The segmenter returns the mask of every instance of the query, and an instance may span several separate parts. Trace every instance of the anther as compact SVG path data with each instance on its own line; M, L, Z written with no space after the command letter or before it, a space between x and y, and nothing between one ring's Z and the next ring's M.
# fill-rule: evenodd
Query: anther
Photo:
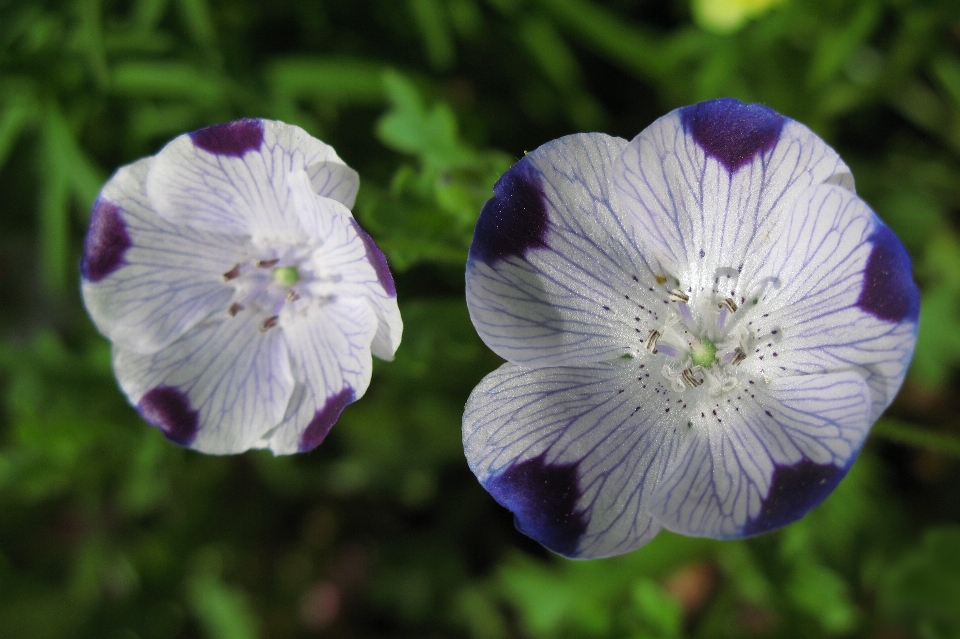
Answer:
M696 378L691 368L687 368L680 374L683 380L690 388L694 388L703 384L703 381Z
M719 303L719 306L727 308L731 313L735 313L738 309L738 307L736 303L733 299L728 297L723 300Z
M689 296L679 289L674 289L669 292L669 300L673 302L683 302L685 303L689 301Z
M731 366L737 366L746 359L746 355L742 349L739 345L734 351L734 355L731 361Z
M228 316L232 317L236 316L244 307L238 303L233 303L228 310Z
M240 273L240 264L236 264L232 269L227 272L223 274L223 280L228 281L234 279L238 277Z
M256 266L260 268L270 268L274 266L279 262L278 258L267 260L260 260L256 262Z
M650 352L656 355L657 351L657 341L662 334L656 330L651 330L647 338L644 342L644 347Z
M265 320L263 324L260 329L260 332L265 332L278 324L279 318L278 316L274 315Z

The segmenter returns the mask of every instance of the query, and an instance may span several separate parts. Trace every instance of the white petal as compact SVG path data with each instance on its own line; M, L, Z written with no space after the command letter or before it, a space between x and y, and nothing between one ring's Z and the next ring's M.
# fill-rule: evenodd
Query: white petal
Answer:
M321 443L346 405L363 396L369 384L372 371L370 345L377 328L377 319L369 303L364 298L342 298L326 304L314 304L295 316L281 318L282 329L290 351L296 388L288 411L278 428L264 434L257 447L269 447L276 455L308 451Z
M672 460L649 505L650 512L663 527L688 535L729 538L762 532L796 520L821 501L843 477L855 457L871 424L869 391L861 376L854 371L773 379L769 384L745 382L735 399L719 398L714 406L701 406L701 415L694 415L679 454Z
M612 173L625 224L631 227L632 238L648 260L658 263L664 276L671 276L696 289L709 289L718 267L739 268L748 257L748 249L764 242L788 214L799 192L811 185L830 183L853 189L849 170L836 153L806 127L759 105L746 105L730 99L720 99L678 109L659 119L628 144Z
M647 543L661 528L649 516L646 502L670 459L675 455L686 425L685 403L663 386L661 377L631 360L620 360L611 365L530 369L507 363L486 377L468 398L463 421L463 441L468 463L476 476L497 501L514 512L518 529L556 552L577 558L600 557L624 553Z
M262 319L251 313L240 313L234 318L200 325L180 339L157 353L149 355L137 354L118 346L114 350L114 369L123 390L145 419L161 429L173 441L205 453L220 454L238 453L253 447L262 435L280 422L287 408L293 388L288 351L282 333L276 329L259 332Z
M819 186L802 191L790 216L784 220L775 241L763 250L755 279L774 278L780 286L771 287L757 310L764 310L764 317L753 317L754 325L761 334L777 329L777 340L760 340L744 368L768 375L804 373L856 369L874 389L872 416L875 420L892 401L903 380L915 343L919 296L905 251L893 234L883 226L864 202L847 190L834 186Z
M477 224L466 272L467 304L474 324L484 343L507 360L524 365L557 365L603 361L633 351L656 323L667 295L625 231L619 213L611 208L609 190L613 164L626 142L601 134L580 134L557 139L531 152L507 171L494 188L495 196L485 204Z
M304 236L295 209L289 205L291 196L287 176L294 171L305 169L317 194L352 205L358 181L355 173L343 164L332 148L311 137L299 127L266 120L241 120L214 126L176 138L158 153L147 182L147 190L151 202L162 216L173 222L218 231L252 236L256 240L299 240Z
M223 233L215 233L174 225L159 217L151 207L145 193L145 179L155 159L147 158L121 168L106 184L94 208L82 266L82 290L85 304L99 330L120 347L142 353L154 352L168 345L205 318L221 313L225 314L233 292L221 276L247 255L247 239Z
M402 338L402 322L397 302L395 285L384 255L371 237L363 230L345 207L336 201L315 195L311 190L306 172L297 170L288 176L293 205L301 219L302 226L311 237L324 238L323 254L317 258L318 266L342 279L337 294L342 295L367 297L377 314L378 328L372 346L372 353L381 359L392 360Z

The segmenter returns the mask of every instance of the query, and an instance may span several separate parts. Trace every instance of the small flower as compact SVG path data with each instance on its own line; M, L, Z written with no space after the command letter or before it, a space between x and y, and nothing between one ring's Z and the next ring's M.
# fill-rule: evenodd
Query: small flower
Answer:
M762 106L721 99L681 108L661 118L630 142L598 133L573 135L545 144L516 163L499 180L478 221L466 271L467 301L474 325L488 346L509 361L484 379L469 397L463 420L463 443L471 469L496 500L514 513L518 529L559 554L584 558L623 554L649 541L662 528L693 536L736 538L768 531L798 519L825 498L849 470L869 430L900 388L915 344L919 302L908 255L899 240L854 193L853 177L837 154L807 128Z
M740 29L749 19L760 16L778 5L782 4L787 0L693 0L691 8L694 19L700 26L706 30L722 34L732 33Z
M143 417L176 443L207 453L226 454L262 447L281 455L311 449L322 441L345 407L363 395L371 379L371 354L390 360L399 344L402 330L393 281L383 254L350 214L359 178L330 148L298 127L272 121L248 119L212 126L174 139L157 154L120 168L104 187L93 209L81 267L83 300L98 329L113 342L113 366L122 389Z

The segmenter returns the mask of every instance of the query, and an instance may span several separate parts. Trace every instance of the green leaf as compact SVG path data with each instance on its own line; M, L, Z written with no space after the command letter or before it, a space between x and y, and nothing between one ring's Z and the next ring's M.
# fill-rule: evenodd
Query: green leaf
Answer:
M111 80L111 91L120 96L143 98L185 99L204 104L213 104L224 100L228 89L227 82L219 76L200 70L185 62L168 62L137 61L118 64L113 69Z
M451 168L476 161L472 151L460 144L456 118L449 106L439 102L431 108L426 107L423 99L414 84L398 72L388 71L382 77L392 108L378 123L377 129L378 137L388 146L399 151L419 156L429 166L445 166Z
M78 42L86 55L95 81L101 87L106 86L108 79L108 71L103 37L102 22L102 9L100 0L77 0L77 9L80 17L78 33Z
M451 67L455 60L455 54L454 45L444 5L437 0L408 0L408 5L421 37L426 55L432 67L437 70L445 70Z
M857 10L847 23L837 27L824 29L818 41L809 67L808 80L811 86L819 86L834 78L852 55L866 40L875 28L882 15L881 8L877 2L871 0L856 4Z
M197 559L197 570L187 585L191 607L200 621L206 636L212 639L257 639L257 623L243 592L224 583L220 577L222 558L217 550L207 548Z
M274 59L267 68L266 79L276 99L306 98L352 104L381 104L385 99L383 78L384 66L376 63L360 60L330 60L319 58L304 57Z
M851 632L859 623L859 612L852 602L850 595L850 588L846 581L836 572L809 559L797 564L788 584L788 594L797 607L818 620L823 630L830 634L841 634Z
M874 436L916 447L928 449L942 454L960 458L960 437L943 431L920 426L885 416L874 425L871 432Z
M913 629L921 639L952 639L960 635L960 564L960 529L956 526L931 529L926 533L921 543L888 569L881 582L879 593L880 608Z
M25 128L35 119L37 108L33 96L25 93L16 94L3 105L0 114L0 168L3 167L12 148Z
M178 0L178 6L182 20L188 31L198 45L209 50L214 48L216 39L216 32L209 5L206 0Z

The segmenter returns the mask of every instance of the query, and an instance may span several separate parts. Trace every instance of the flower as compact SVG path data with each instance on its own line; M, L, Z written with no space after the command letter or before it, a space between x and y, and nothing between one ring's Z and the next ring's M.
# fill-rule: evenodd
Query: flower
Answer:
M113 342L113 366L121 388L142 416L172 441L206 453L225 454L263 447L281 454L310 450L321 442L346 406L363 395L371 379L371 354L390 360L400 341L402 328L393 281L383 254L350 214L359 178L330 148L298 127L267 120L246 119L212 126L175 138L156 155L120 168L104 187L94 205L81 266L83 300L98 329Z
M467 302L473 323L485 343L508 362L486 377L470 395L463 419L463 442L470 467L494 498L514 513L518 529L559 554L584 558L621 554L645 544L662 528L693 536L737 538L767 531L796 520L825 498L849 470L870 428L899 390L915 344L919 299L905 247L855 193L852 175L837 154L807 128L761 105L718 99L678 109L659 119L630 142L598 133L572 135L547 143L518 161L500 178L479 217L466 271Z
M708 31L723 34L730 34L740 29L749 19L760 16L778 5L782 4L787 0L694 0L691 6L693 16L698 25Z

